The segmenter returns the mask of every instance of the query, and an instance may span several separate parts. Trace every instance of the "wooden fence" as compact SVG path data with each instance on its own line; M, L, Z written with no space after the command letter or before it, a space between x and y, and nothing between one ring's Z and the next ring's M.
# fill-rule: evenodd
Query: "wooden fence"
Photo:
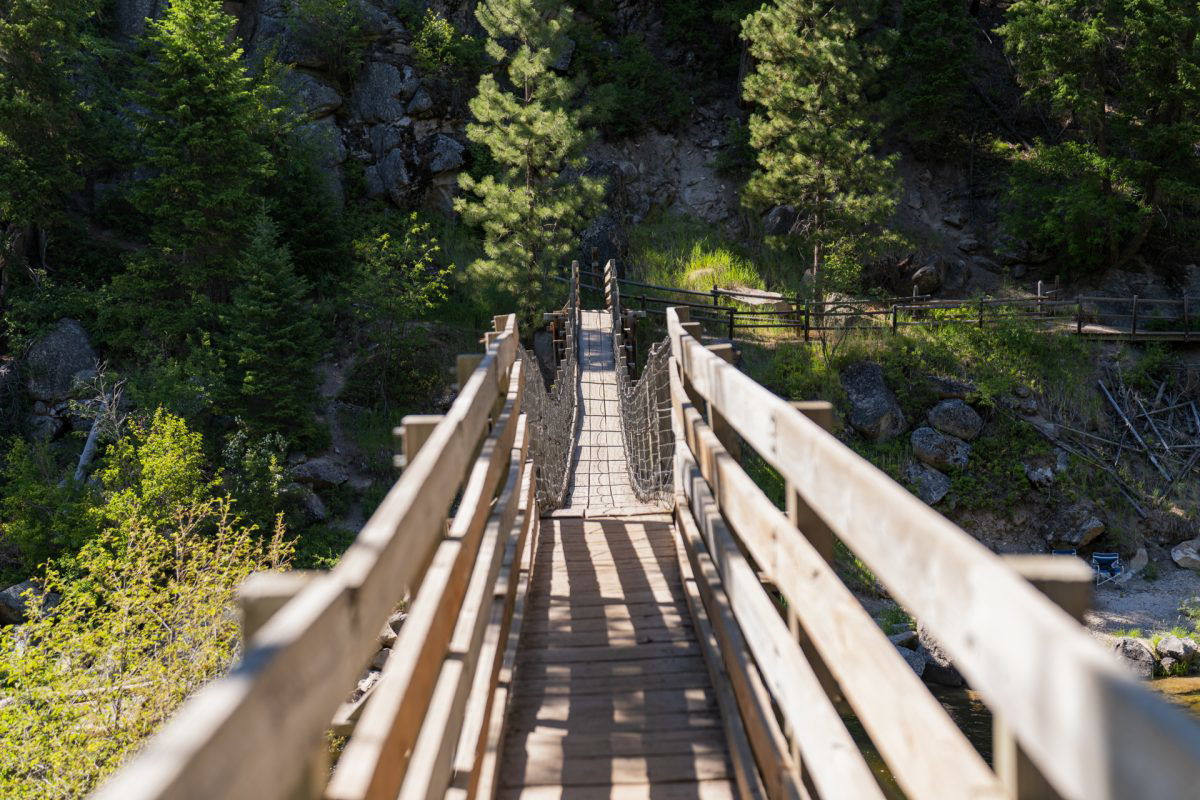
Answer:
M281 582L299 590L293 597L252 598L246 610L250 634L242 663L194 697L130 764L98 791L103 800L327 797L331 800L493 796L508 673L512 670L530 554L525 545L538 527L533 464L527 459L528 435L522 408L523 385L516 319L512 315L495 318L495 332L486 335L486 355L466 367L458 398L444 417L412 419L405 432L406 469L335 568L306 581ZM378 635L389 616L405 601L408 615L327 787L331 721L379 647Z
M1090 596L1090 571L1077 559L1033 556L1009 561L995 555L826 432L832 416L827 405L798 409L762 387L699 342L699 328L682 309L671 308L666 315L672 347L672 398L676 427L676 517L704 612L719 643L719 656L739 711L743 751L752 754L758 779L767 798L882 796L839 711L854 712L908 798L1185 798L1200 792L1200 725L1129 678L1077 622ZM836 539L863 561L896 600L933 633L997 719L994 770L986 765L831 567ZM743 447L753 449L787 481L788 511L780 512L739 466L737 455Z

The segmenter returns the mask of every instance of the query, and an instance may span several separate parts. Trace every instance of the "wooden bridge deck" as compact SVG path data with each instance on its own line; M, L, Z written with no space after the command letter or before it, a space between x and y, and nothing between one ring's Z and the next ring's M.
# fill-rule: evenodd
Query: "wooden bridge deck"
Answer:
M501 798L724 798L733 796L725 737L712 686L687 606L670 516L629 519L557 519L544 523L534 561L501 766Z

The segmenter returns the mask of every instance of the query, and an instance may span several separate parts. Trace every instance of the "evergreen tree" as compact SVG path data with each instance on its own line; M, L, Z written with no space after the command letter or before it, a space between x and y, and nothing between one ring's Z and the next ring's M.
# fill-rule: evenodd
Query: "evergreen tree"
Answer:
M459 184L471 197L460 198L455 205L468 223L483 227L485 257L473 264L473 269L493 274L502 287L517 294L523 315L530 318L539 307L548 271L568 255L582 226L595 211L604 190L601 180L577 175L586 162L581 152L590 138L580 127L581 111L570 108L577 87L551 69L564 50L571 11L550 0L484 0L475 13L490 37L485 48L494 60L507 62L508 87L491 74L483 75L470 106L476 120L466 128L469 139L488 148L496 164L495 174L478 180L464 173ZM578 177L566 177L568 169Z
M882 157L874 152L881 130L878 104L868 99L865 92L884 63L881 44L867 40L863 32L877 18L877 0L776 0L745 19L742 32L756 65L744 83L744 97L759 108L750 118L750 143L757 152L758 167L744 189L744 201L759 209L787 203L800 213L792 230L812 246L813 277L819 277L826 250L856 248L892 214L898 189L894 156Z
M890 89L889 100L897 127L909 142L923 150L931 150L951 143L962 126L969 70L974 62L971 19L962 0L908 0L900 6L899 34L886 81Z
M1062 123L1066 134L1061 141L1040 142L1016 158L1008 224L1016 235L1055 249L1078 267L1122 265L1138 254L1156 225L1171 226L1177 239L1184 224L1191 239L1196 236L1195 215L1200 206L1200 162L1194 145L1200 140L1200 17L1194 0L1021 0L1012 6L1001 32L1029 99L1046 104Z
M225 300L235 278L229 268L247 240L260 201L256 193L272 169L266 141L273 135L276 110L270 103L274 96L267 85L254 82L241 59L242 53L230 36L235 20L210 0L173 0L163 18L150 24L147 34L148 54L130 98L137 107L136 123L143 155L139 166L148 176L135 185L130 198L147 219L154 257L140 259L117 288L120 301L142 304L141 314L149 314L140 333L169 341L181 330L212 330L214 319L212 303Z
M313 318L307 283L294 272L288 250L277 243L276 229L265 214L259 214L251 243L237 265L243 279L222 317L223 332L218 345L226 376L222 405L226 411L241 418L251 435L283 431L293 437L308 434L316 387L315 365L321 354L319 331Z

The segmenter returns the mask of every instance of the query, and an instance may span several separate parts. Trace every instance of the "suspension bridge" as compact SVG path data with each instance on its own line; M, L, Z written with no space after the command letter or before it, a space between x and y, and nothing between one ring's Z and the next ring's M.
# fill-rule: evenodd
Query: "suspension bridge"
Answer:
M631 368L634 315L624 310L611 263L605 270L604 308L582 309L576 265L566 306L551 316L556 365L551 382L520 344L515 315L497 316L481 355L459 357L460 394L445 416L405 418L401 476L334 570L258 577L242 593L246 650L240 665L189 700L169 724L96 794L101 800L232 799L681 800L852 798L1192 798L1200 796L1200 725L1129 678L1078 623L1090 601L1091 574L1077 559L996 556L839 442L828 404L785 402L737 370L729 344L707 345L686 307L666 309L667 339L652 346L639 375ZM995 716L992 759L983 759L833 569L836 541L867 565L887 591L930 630ZM787 508L777 509L741 466L753 454L779 473ZM368 662L386 655L378 682L348 701ZM381 629L401 608L407 615L389 650L380 651ZM850 724L862 730L884 765L868 762Z

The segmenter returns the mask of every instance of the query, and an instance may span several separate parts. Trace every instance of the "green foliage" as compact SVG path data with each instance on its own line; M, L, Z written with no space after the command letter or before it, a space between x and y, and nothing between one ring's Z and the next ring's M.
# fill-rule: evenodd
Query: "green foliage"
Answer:
M487 0L478 7L476 15L488 34L487 52L495 61L507 63L508 90L491 74L481 77L477 95L469 104L476 120L467 127L468 139L488 147L497 165L496 174L477 180L468 174L459 175L464 194L454 205L468 224L483 228L485 257L473 263L472 270L519 295L522 315L531 322L542 303L550 271L562 261L576 244L576 236L598 206L604 188L599 180L582 176L570 178L563 173L579 171L584 165L583 149L589 140L579 126L583 111L571 108L576 86L550 69L567 44L566 33L572 17L570 9L545 0ZM500 42L511 43L511 52Z
M428 75L458 83L463 83L478 77L486 63L484 48L474 37L459 32L452 23L431 9L427 9L412 42L414 61L420 70Z
M1154 229L1189 223L1200 206L1200 158L1193 145L1200 137L1200 41L1195 3L1183 0L1022 0L1011 6L1000 32L1029 98L1045 104L1064 124L1066 142L1036 143L1029 155L1018 159L1010 199L1014 207L1007 224L1039 244L1059 249L1075 268L1087 269L1124 264L1138 254ZM1039 217L1057 216L1062 224L1039 223Z
M1143 637L1143 631L1139 628L1124 628L1113 630L1109 635L1120 638L1130 638L1139 639Z
M756 66L744 82L744 98L758 107L750 118L750 143L757 152L758 168L745 187L743 201L757 210L787 203L801 212L803 238L812 248L814 273L820 278L824 251L834 245L858 241L864 232L881 228L894 209L899 186L895 173L896 156L879 156L874 152L881 130L878 103L867 98L868 91L885 62L882 42L865 35L878 13L877 0L776 0L744 20L743 33Z
M136 427L132 435L116 444L104 476L104 500L94 513L104 526L66 566L50 565L42 583L44 590L62 595L54 610L42 607L25 626L0 630L0 688L8 701L0 709L0 794L7 798L78 798L88 793L167 719L189 694L231 666L239 643L239 621L233 610L236 586L252 571L283 566L289 551L280 525L269 538L239 520L229 500L214 495L198 470L202 442L181 420L159 410L148 427Z
M294 44L302 52L315 54L337 80L347 89L361 68L370 37L365 12L359 0L293 0L287 20Z
M270 104L277 98L270 84L257 84L246 71L241 52L229 35L236 20L207 0L175 0L162 19L150 23L146 42L150 53L140 66L136 89L130 93L142 154L139 166L149 176L134 185L129 197L146 219L153 250L131 258L127 272L112 283L110 303L121 304L127 317L119 326L153 346L176 346L189 331L214 329L215 303L225 300L236 278L229 269L252 229L259 201L257 191L272 170L267 143L275 133L278 109Z
M630 234L630 262L637 266L639 280L659 285L708 291L715 285L723 287L736 286L763 288L764 284L755 264L741 249L713 232L710 226L693 218L669 214L643 222Z
M695 2L691 0L660 0L665 34L668 40L687 51L688 67L696 71L697 82L707 82L711 86L714 77L736 74L740 52L739 32L742 20L762 5L761 0L716 0L712 2Z
M245 430L238 430L227 436L222 447L220 481L224 490L236 500L240 516L262 529L270 529L277 514L286 501L284 488L287 481L287 473L284 466L287 444L285 437L277 432L253 439Z
M953 143L962 128L970 70L974 63L973 26L965 4L959 0L908 0L903 6L893 58L885 77L891 114L904 137L923 151L932 151Z
M916 629L915 620L898 605L892 605L885 608L879 615L877 620L886 635L892 635Z
M99 126L93 98L87 98L78 90L90 52L98 49L90 29L102 4L97 0L9 0L0 14L0 220L21 225L44 225L55 220L63 210L67 195L82 187L89 158L94 156Z
M1029 483L1021 460L1032 456L1049 454L1052 448L1030 425L1006 416L998 416L991 421L979 438L973 442L968 468L951 473L952 502L956 508L983 508L1004 512L1013 507L1028 491Z
M261 213L252 241L238 265L244 281L234 290L231 302L222 312L222 332L217 348L225 376L220 399L222 408L243 421L251 435L260 436L282 430L291 438L302 437L312 425L311 411L315 401L316 385L315 365L324 351L307 296L308 284L294 272L288 250L277 243L275 226Z
M446 296L447 280L454 268L438 265L439 244L430 233L430 227L414 213L407 217L384 216L372 222L355 243L356 264L350 292L351 313L356 325L360 356L354 395L362 397L364 382L379 393L370 401L389 405L411 396L410 391L419 391L421 337L411 329L414 318L420 313L431 309Z
M645 130L648 124L665 130L675 127L687 117L691 108L690 99L681 84L678 71L669 67L651 54L640 37L629 35L620 39L615 48L596 46L585 50L586 57L581 57L592 88L589 97L592 107L591 118L602 131L611 136L629 136Z
M73 553L95 533L95 526L88 513L93 501L89 490L71 483L59 484L63 470L48 447L14 438L9 444L2 471L3 493L0 503L0 541L16 547L23 569L30 574L49 559Z

